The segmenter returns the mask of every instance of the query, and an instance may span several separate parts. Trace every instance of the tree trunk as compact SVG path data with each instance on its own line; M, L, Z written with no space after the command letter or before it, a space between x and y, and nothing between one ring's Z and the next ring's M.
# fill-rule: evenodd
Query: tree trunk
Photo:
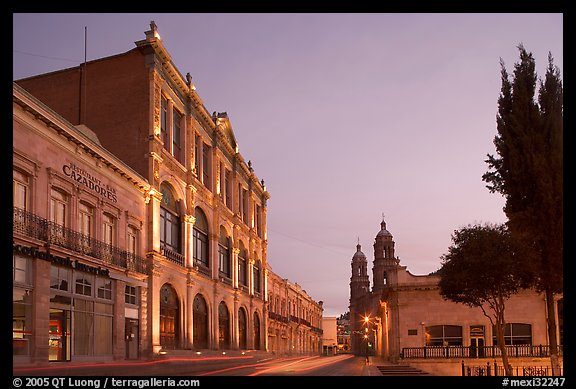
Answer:
M501 352L502 361L505 371L505 376L512 376L512 367L509 363L505 342L504 335L504 328L505 324L503 315L503 311L501 314L497 314L497 318L496 327L498 347Z
M558 356L558 344L556 330L557 329L555 309L554 294L551 290L547 289L545 292L547 311L547 321L548 333L550 352L550 358L553 376L561 375L561 371Z

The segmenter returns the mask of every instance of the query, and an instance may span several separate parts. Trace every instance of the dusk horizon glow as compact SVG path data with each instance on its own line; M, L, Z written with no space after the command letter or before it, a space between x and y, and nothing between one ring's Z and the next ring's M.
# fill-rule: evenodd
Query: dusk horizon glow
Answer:
M489 192L481 177L487 170L486 155L495 153L496 118L501 84L500 63L502 59L510 75L519 59L518 44L534 55L538 77L545 77L549 51L563 74L563 15L530 13L474 14L360 14L356 13L272 14L171 14L167 13L53 14L13 14L13 80L76 66L84 61L85 27L87 61L127 52L135 47L153 20L177 70L183 75L189 72L207 111L227 112L243 158L250 160L258 179L263 179L271 196L267 207L268 262L275 273L301 286L315 300L324 302L324 316L338 316L348 310L351 261L359 241L369 263L370 280L374 239L379 230L383 215L395 242L395 254L413 275L425 275L440 268L442 255L447 252L453 231L470 224L506 222L503 196Z

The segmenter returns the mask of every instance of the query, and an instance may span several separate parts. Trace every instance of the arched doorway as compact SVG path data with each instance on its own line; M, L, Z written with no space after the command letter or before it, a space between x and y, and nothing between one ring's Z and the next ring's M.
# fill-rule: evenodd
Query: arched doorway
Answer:
M258 315L255 311L253 320L254 332L254 349L256 350L260 350L261 348L261 339L260 320Z
M197 294L194 299L193 306L193 343L194 347L199 349L208 348L208 308L205 299L199 294Z
M160 344L163 349L175 349L179 343L179 302L175 289L169 284L164 284L160 290Z
M247 320L245 310L242 308L240 308L238 313L238 317L239 339L239 348L242 349L246 349L247 347Z
M218 309L219 327L219 349L230 349L230 317L228 309L225 303L222 301L219 305Z

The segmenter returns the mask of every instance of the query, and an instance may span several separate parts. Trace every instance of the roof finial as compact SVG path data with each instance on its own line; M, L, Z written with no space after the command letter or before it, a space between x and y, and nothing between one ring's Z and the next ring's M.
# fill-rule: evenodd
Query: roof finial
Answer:
M361 251L361 247L359 239L359 237L357 237L357 252L360 252Z
M385 216L385 215L382 211L382 218L381 227L382 229L386 229Z
M154 20L153 19L150 23L150 28L153 33L155 33L157 31L157 27Z

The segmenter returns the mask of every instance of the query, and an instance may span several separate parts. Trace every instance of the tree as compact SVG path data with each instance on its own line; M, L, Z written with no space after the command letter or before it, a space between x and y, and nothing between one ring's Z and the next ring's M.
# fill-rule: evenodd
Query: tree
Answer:
M470 226L454 231L452 238L453 245L448 248L448 253L442 256L442 265L438 272L441 278L439 283L440 293L445 299L470 306L480 308L496 329L498 347L501 351L502 361L507 375L512 375L504 340L505 316L505 303L511 295L516 294L522 289L530 286L532 272L521 264L524 258L523 248L511 235L504 225L494 225L486 224Z
M490 169L482 177L490 191L502 194L506 201L504 209L510 231L527 246L531 248L533 266L537 290L544 292L547 306L547 321L553 374L559 374L557 331L554 296L563 291L563 88L559 68L553 64L553 56L549 54L545 80L540 80L537 102L536 97L537 76L535 70L535 59L519 44L520 61L514 65L514 77L511 81L501 59L501 93L498 100L497 133L494 139L497 156L488 154L487 163Z

